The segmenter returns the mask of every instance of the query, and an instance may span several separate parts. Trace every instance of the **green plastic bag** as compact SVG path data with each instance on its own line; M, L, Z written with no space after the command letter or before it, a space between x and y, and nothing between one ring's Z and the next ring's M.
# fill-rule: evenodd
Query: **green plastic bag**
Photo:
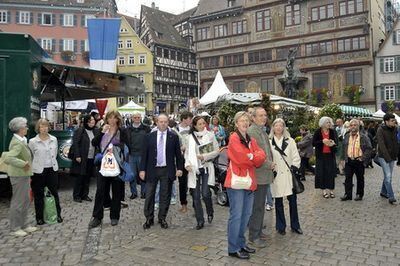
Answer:
M45 187L44 192L44 219L45 223L49 224L53 224L57 223L57 211L54 197L48 189L49 188Z

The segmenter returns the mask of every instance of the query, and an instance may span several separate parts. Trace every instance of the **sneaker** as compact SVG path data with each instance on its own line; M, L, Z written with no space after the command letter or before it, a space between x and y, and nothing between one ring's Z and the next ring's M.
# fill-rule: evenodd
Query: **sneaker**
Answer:
M154 207L156 208L154 209L158 209L159 207L159 203L155 203Z
M267 242L265 240L257 239L256 240L250 241L249 240L249 244L253 247L258 248L265 248L267 246Z
M11 235L19 237L23 237L27 235L28 235L28 233L21 229L19 229L19 230L11 232Z
M266 204L266 209L267 211L271 211L273 208L274 207L268 204Z
M121 208L127 208L128 207L128 203L124 201L121 201Z
M25 228L24 227L24 231L28 233L32 233L38 230L38 227L33 226L29 226Z
M175 205L177 203L177 199L175 198L171 198L171 202L170 203L171 205Z

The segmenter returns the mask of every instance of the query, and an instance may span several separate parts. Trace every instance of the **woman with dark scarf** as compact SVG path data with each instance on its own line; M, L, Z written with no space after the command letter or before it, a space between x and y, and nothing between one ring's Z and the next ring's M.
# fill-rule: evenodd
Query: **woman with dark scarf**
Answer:
M93 201L89 196L89 189L90 179L93 174L94 163L95 148L92 144L92 141L98 130L95 127L96 122L94 117L91 115L87 115L83 117L83 127L78 128L74 133L73 139L73 143L70 151L73 154L69 157L72 159L72 164L71 173L75 175L75 179L73 191L73 200L76 202L82 202L82 200L89 201Z
M229 256L235 257L241 259L250 259L249 253L255 253L255 249L248 247L246 243L245 234L253 208L254 192L257 187L257 180L255 174L255 168L260 166L265 161L266 157L265 153L257 144L256 140L250 137L247 133L250 124L250 120L246 112L242 111L236 114L234 118L235 128L235 132L229 137L228 151L228 155L230 162L226 177L225 184L227 190L230 206L230 214L228 224L228 250ZM238 186L239 180L249 181L244 186Z

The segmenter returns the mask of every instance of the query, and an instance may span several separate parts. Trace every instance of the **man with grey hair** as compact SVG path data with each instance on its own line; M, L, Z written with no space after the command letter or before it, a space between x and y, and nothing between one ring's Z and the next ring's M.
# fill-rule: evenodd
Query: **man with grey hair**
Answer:
M372 146L368 137L368 136L361 132L360 131L360 121L356 119L352 119L350 122L349 132L344 135L341 159L344 160L345 184L345 195L340 199L343 201L352 200L353 180L353 176L355 173L357 180L357 187L356 196L354 200L359 201L363 199L364 193L364 174L366 166L368 165L371 159L372 150Z
M272 159L272 155L271 148L268 136L265 130L265 125L267 121L267 113L265 109L261 107L257 107L252 109L252 120L253 122L248 131L249 136L255 139L260 148L263 149L266 154L266 161L258 169L257 167L255 173L257 180L257 189L254 193L254 200L252 214L249 223L249 241L251 245L257 248L261 248L266 247L266 235L262 232L267 192L268 188L273 181L275 164Z

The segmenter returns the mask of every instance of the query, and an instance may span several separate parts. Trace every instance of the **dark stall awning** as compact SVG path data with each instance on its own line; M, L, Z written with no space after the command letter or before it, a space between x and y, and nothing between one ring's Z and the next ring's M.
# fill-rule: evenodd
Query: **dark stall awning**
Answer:
M130 76L76 67L72 66L44 63L42 66L41 80L42 84L41 95L40 100L45 102L52 101L64 101L79 100L99 98L121 97L128 96L137 96L145 92L143 84L138 78Z

